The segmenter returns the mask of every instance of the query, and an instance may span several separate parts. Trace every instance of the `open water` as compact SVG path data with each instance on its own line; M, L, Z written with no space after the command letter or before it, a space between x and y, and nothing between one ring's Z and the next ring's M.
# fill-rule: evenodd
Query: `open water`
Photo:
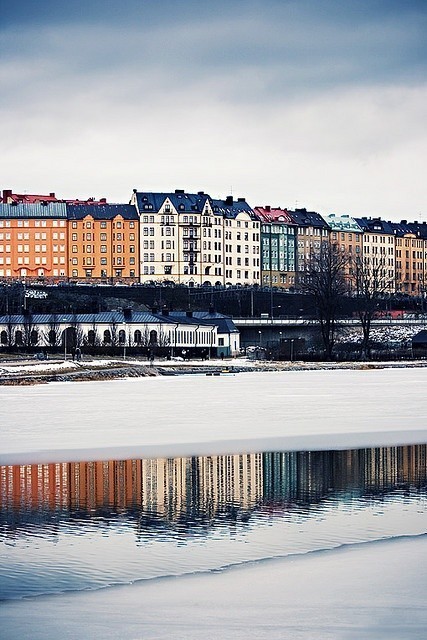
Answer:
M406 446L338 451L282 452L161 459L116 460L0 467L0 599L7 600L70 591L96 589L166 576L220 570L233 565L406 536L419 536L426 533L427 479L427 444Z

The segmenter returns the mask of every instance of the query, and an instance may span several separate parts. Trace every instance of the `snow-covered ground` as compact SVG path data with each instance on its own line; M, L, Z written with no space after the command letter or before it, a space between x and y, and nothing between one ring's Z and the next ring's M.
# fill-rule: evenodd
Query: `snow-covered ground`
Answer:
M144 378L98 382L55 383L41 386L0 388L0 464L17 464L96 459L200 455L290 449L294 450L348 448L419 443L427 441L427 396L424 392L427 382L427 368L407 369L257 372L215 377L202 375Z

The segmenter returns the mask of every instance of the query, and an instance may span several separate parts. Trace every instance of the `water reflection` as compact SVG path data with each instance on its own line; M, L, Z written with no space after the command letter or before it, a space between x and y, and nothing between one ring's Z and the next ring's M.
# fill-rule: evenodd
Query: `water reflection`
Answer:
M348 451L292 452L150 460L135 460L12 466L0 466L0 540L41 531L46 526L46 535L57 537L55 523L81 526L83 532L100 524L105 528L119 524L133 527L138 534L160 529L170 533L187 531L199 535L208 533L209 529L227 522L249 522L253 513L266 512L276 513L303 507L313 507L333 497L341 501L362 497L381 498L396 491L411 494L425 488L427 475L426 445Z

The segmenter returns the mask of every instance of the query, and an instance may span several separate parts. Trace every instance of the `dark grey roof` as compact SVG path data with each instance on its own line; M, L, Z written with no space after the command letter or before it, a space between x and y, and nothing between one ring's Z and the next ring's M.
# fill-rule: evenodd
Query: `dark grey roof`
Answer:
M79 220L83 219L87 216L91 216L95 219L100 220L110 220L119 215L128 220L140 220L135 206L127 204L66 204L68 219L75 220Z
M297 225L302 227L306 226L310 226L318 228L329 229L330 227L320 214L316 212L307 211L304 207L301 209L297 209L293 211L288 209L287 210L292 219Z
M243 212L248 214L252 220L258 221L258 218L253 210L243 197L236 200L229 196L225 200L213 199L211 202L214 213L221 215L226 218L230 218L232 219L236 218L238 214Z
M193 311L191 317L187 317L187 312L183 311L171 311L169 316L179 320L180 322L191 321L192 323L196 320L207 326L212 326L213 325L217 327L219 333L237 333L239 332L234 323L232 318L216 312L202 311Z
M192 317L187 316L186 311L176 312L171 312L167 314L144 311L118 311L107 311L98 313L80 314L67 313L49 314L13 315L9 316L5 315L0 316L0 324L6 325L10 322L15 325L22 324L30 319L33 325L48 325L54 322L61 325L86 324L115 324L120 325L124 323L129 324L179 324L215 326L222 332L236 332L237 330L231 319L220 314L211 314L207 312L195 312Z
M389 223L392 229L393 234L397 236L401 237L407 234L415 234L416 236L415 230L411 228L411 224L410 224L405 220L400 221L402 222L391 222Z
M166 199L169 199L171 203L177 211L181 211L187 213L202 213L206 202L210 197L202 191L196 194L187 193L178 189L174 192L166 192L162 193L150 192L136 192L136 199L138 208L140 215L150 213L157 213L163 205Z
M427 330L422 330L416 334L412 337L412 343L415 344L422 344L427 346Z
M0 203L0 218L67 218L66 205L67 204L59 202L52 202L45 204L38 202L36 203L22 203L14 204Z
M354 218L359 225L365 231L372 232L376 232L384 234L389 234L393 235L393 229L390 223L380 218L371 218L364 217L360 218Z

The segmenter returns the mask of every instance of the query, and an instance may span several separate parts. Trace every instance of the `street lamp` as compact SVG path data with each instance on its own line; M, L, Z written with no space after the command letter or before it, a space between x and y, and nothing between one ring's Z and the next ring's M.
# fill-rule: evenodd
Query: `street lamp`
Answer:
M293 350L294 340L292 339L290 339L290 360L292 363L293 359Z
M261 330L258 331L259 337L259 346L261 346L261 340L262 334Z

